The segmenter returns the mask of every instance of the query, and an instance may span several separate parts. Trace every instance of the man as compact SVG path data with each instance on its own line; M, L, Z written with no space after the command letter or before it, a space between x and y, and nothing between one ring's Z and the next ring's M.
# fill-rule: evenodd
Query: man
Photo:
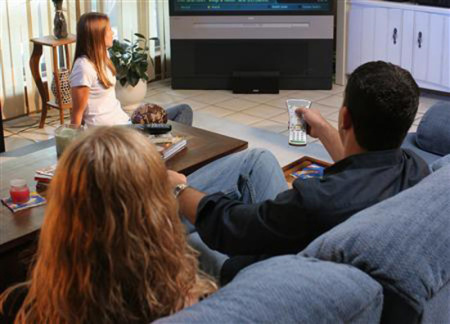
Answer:
M416 115L419 98L419 89L409 72L386 62L370 62L356 69L348 81L343 105L339 113L339 131L335 130L316 110L298 109L310 128L310 136L319 138L336 163L325 170L323 179L294 180L293 189L287 190L280 168L270 153L263 151L251 151L217 161L193 174L189 179L189 184L212 194L208 195L190 187L185 188L188 182L183 175L169 171L169 179L174 187L178 186L180 211L196 228L202 240L193 245L201 249L203 254L209 251L196 244L204 242L212 249L227 255L231 258L218 258L222 283L228 281L242 268L254 262L275 255L299 252L313 240L359 211L390 197L414 185L429 174L428 165L413 153L399 148ZM234 196L222 191L230 189ZM235 181L234 187L229 181Z

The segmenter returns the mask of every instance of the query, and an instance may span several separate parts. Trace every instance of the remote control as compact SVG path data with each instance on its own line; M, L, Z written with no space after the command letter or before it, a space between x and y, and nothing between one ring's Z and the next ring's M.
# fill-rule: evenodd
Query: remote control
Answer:
M306 124L303 119L299 117L296 113L296 109L303 107L306 108L310 108L311 104L311 101L302 99L288 99L286 102L288 110L289 116L289 139L288 141L290 145L303 146L307 144L307 137Z
M171 131L172 127L170 124L164 124L153 123L149 124L132 124L131 127L135 129L148 134L152 134L154 135L167 133Z

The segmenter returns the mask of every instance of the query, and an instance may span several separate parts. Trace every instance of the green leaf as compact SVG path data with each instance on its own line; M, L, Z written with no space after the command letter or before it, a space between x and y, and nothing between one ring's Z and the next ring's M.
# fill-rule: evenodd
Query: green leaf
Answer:
M139 33L134 33L134 35L140 38L144 39L147 38L143 35Z

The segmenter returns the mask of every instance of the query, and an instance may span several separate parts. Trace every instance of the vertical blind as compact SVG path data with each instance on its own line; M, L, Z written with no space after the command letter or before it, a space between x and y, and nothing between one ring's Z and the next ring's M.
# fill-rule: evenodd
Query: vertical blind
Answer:
M0 0L0 99L3 107L2 118L8 119L40 110L40 98L29 68L29 61L33 48L29 39L52 34L54 11L52 0ZM75 34L76 30L76 23L80 15L86 12L93 11L106 13L110 17L111 25L118 39L134 39L134 33L138 32L148 37L159 37L159 42L150 42L150 53L153 58L157 51L161 54L161 75L163 79L169 74L170 58L170 45L168 11L168 0L91 0L63 0L63 10L67 23L69 32ZM43 78L50 84L53 77L51 49L45 45L40 65ZM151 76L154 76L154 69L152 66L149 71ZM74 52L75 48L73 44L70 49Z

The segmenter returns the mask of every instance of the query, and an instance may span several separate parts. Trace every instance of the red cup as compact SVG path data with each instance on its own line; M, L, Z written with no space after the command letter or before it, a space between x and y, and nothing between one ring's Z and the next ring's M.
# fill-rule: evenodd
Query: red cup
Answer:
M10 190L10 196L12 200L13 203L18 204L22 204L28 202L30 198L30 191L25 180L21 179L13 179L15 180L11 180L10 185L11 185Z

